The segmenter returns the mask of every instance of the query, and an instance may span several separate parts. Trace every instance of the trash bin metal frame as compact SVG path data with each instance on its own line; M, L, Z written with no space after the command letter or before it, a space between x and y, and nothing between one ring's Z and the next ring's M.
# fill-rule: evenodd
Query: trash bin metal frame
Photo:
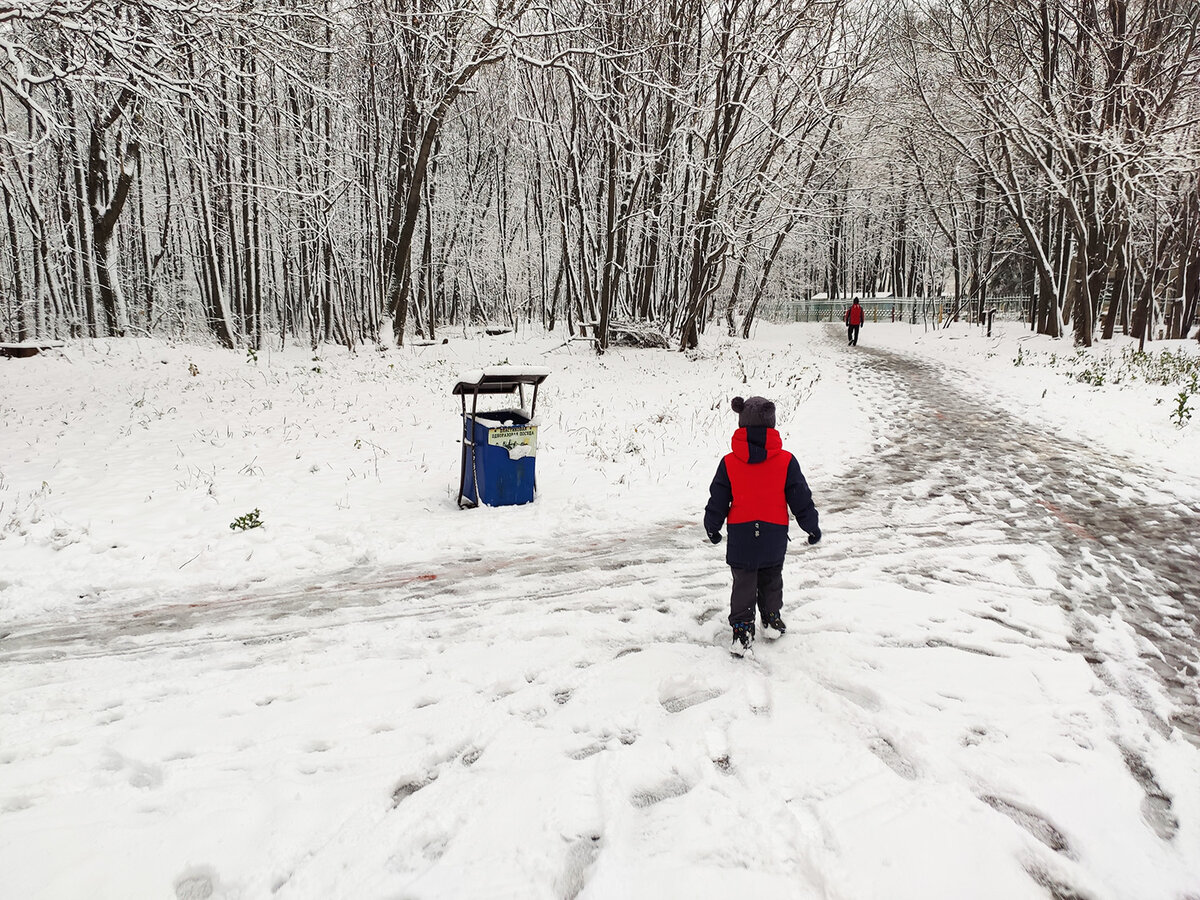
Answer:
M539 386L550 374L549 369L538 367L520 367L500 366L461 374L451 393L461 397L463 424L462 449L458 502L459 508L479 506L481 501L479 490L475 440L477 417L485 411L479 410L479 397L484 396L518 393L521 410L525 409L525 387L533 387L529 411L529 421L534 419ZM465 491L469 466L472 480L474 500L467 498ZM470 413L467 409L467 396L472 398ZM534 483L536 490L536 473Z

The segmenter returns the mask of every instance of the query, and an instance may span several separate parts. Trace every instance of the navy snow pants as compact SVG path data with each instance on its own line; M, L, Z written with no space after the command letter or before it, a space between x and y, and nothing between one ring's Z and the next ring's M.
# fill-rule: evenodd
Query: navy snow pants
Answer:
M733 578L731 597L731 610L728 621L730 625L742 622L754 623L755 619L755 607L763 616L781 611L783 600L782 564L755 569L731 567Z

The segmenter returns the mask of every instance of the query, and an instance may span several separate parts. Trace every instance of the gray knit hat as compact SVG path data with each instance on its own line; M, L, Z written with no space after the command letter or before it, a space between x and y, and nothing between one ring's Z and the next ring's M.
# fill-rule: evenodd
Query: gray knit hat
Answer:
M774 428L776 424L776 412L774 403L757 395L744 400L741 396L733 398L731 405L733 410L739 414L739 428L758 427Z

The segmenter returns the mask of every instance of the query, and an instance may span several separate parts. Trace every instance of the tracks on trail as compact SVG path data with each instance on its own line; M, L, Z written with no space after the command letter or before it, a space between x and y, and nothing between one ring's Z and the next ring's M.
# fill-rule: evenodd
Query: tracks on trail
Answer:
M850 352L856 387L885 397L886 418L875 423L877 433L887 438L846 486L837 503L850 515L861 507L884 518L916 490L925 499L948 497L977 521L990 521L1017 542L1052 547L1063 561L1051 597L1069 613L1075 632L1070 641L1106 685L1129 698L1162 735L1175 726L1200 746L1200 544L1195 529L1200 519L1199 488L1188 501L1168 495L1160 476L1141 465L1041 429L956 388L935 366L919 359L861 345ZM1141 636L1140 663L1163 685L1176 710L1164 722L1138 684L1120 680L1095 642L1094 619L1116 613ZM948 548L957 543L952 526L935 539Z
M153 604L112 607L63 623L13 624L0 637L0 663L117 656L219 643L266 644L310 634L319 619L321 629L450 612L463 615L504 601L590 603L588 587L618 588L643 583L665 564L675 564L706 546L697 539L698 523L668 522L650 526L634 538L589 534L573 535L573 540L532 553L528 547L504 558L474 556L421 567L355 569L333 574L324 582L271 591L255 591L251 586L194 598L158 599ZM354 615L338 619L342 610L355 610Z

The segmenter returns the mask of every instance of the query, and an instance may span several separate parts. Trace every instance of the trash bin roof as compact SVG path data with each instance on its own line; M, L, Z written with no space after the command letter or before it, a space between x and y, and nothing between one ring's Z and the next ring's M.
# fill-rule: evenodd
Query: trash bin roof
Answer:
M538 385L549 376L550 370L544 367L524 366L497 366L484 369L471 370L460 374L452 392L455 395L480 393L485 394L511 393L521 385Z

